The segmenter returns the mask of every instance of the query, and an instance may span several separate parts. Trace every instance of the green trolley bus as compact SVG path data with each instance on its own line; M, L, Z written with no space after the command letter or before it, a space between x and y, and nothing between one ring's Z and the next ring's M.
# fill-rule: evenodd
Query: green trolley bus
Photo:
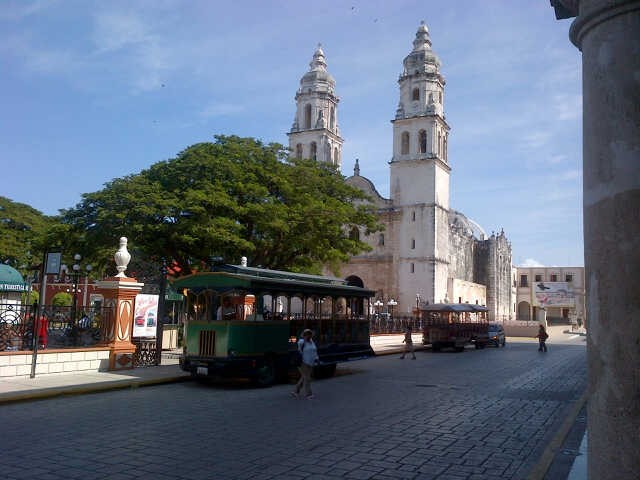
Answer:
M369 339L369 322L370 300L376 292L349 284L338 278L304 274L235 265L215 265L211 271L182 277L172 282L173 288L186 296L185 345L180 361L182 369L199 378L228 377L243 377L252 379L259 386L267 386L277 381L286 379L291 368L297 340L305 328L314 330L314 339L318 347L320 362L313 372L318 377L332 376L338 362L364 358L374 355Z

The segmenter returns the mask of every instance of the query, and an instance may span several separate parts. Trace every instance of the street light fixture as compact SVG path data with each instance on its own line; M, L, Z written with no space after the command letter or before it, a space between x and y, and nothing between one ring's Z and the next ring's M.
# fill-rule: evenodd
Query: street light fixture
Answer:
M390 310L390 315L392 319L393 317L393 308L399 303L392 298L387 302L387 306L388 306Z
M379 314L380 314L380 308L385 304L379 299L374 302L374 307L376 307L376 313Z
M76 321L77 300L78 290L78 284L80 275L81 267L80 262L82 257L78 252L74 256L74 263L72 266L72 272L71 274L73 282L73 300L71 312L71 320L75 325ZM92 265L87 264L85 268L87 277L92 268ZM86 295L86 287L85 289L85 297Z

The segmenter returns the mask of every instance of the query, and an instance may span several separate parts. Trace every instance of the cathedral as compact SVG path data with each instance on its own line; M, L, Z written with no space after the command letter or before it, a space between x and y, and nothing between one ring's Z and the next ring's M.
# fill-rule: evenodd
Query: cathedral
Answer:
M490 321L514 318L514 300L511 246L504 233L487 235L480 226L450 206L450 178L452 167L447 153L450 129L444 113L445 80L440 71L440 60L433 50L427 26L423 22L417 30L412 50L404 59L402 72L399 78L399 103L393 121L393 150L389 164L390 198L383 198L369 179L361 175L359 161L355 165L353 175L345 179L349 184L364 191L377 210L384 231L369 235L357 230L349 233L369 244L371 250L351 258L340 271L350 282L376 291L375 304L380 311L390 311L396 315L410 315L420 306L429 303L471 303L488 306ZM295 97L297 109L289 135L289 146L294 156L329 162L340 168L343 141L338 127L337 114L339 99L335 90L335 80L328 72L324 52L319 46L314 53L309 70L302 78Z

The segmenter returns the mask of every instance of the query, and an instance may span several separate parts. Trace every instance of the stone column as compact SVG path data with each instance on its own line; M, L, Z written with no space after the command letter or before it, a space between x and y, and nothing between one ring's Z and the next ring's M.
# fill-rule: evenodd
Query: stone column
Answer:
M552 0L558 17L577 16L570 29L570 39L583 53L583 119L585 267L587 292L589 392L588 407L588 472L591 479L637 479L640 471L638 444L640 437L640 0Z
M113 321L110 325L110 330L107 335L108 341L107 345L110 349L109 370L133 369L133 355L136 349L135 345L131 342L133 327L133 321L135 302L136 297L141 290L144 284L138 283L135 279L126 277L111 277L97 283L97 287L104 298L104 305L111 308L113 313Z

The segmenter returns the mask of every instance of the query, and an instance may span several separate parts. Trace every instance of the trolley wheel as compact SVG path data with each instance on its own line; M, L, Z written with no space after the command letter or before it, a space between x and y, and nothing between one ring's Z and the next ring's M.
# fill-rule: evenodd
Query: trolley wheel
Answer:
M276 373L274 360L271 358L267 358L261 366L257 368L256 373L254 380L255 385L259 387L268 387L274 384L276 377Z

